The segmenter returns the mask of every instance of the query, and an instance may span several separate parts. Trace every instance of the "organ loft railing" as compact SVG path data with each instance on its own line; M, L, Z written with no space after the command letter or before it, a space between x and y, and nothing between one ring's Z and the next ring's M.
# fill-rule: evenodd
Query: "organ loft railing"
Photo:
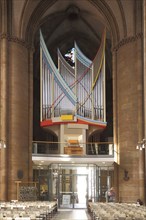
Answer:
M74 56L75 66L73 67L66 61L58 49L58 69L52 60L44 40L41 31L40 34L40 78L41 83L40 87L41 93L40 120L42 121L59 117L64 114L67 115L72 115L85 120L93 120L97 121L106 122L106 108L105 85L105 46L106 32L104 31L101 41L101 44L96 55L94 60L92 61L85 56L79 48L75 42L74 47Z

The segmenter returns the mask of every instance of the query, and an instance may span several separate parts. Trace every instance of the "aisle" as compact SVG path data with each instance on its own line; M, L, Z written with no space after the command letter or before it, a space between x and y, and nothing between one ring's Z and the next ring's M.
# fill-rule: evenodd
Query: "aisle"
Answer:
M53 218L52 220L89 220L91 219L86 209L73 209L75 210L71 209L59 209L57 213Z

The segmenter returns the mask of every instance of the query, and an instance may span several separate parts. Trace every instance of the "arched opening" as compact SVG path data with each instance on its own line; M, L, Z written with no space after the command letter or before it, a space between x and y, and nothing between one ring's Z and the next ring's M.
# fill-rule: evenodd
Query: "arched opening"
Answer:
M98 131L92 132L92 128L89 134L87 131L87 141L103 141L113 140L113 111L112 88L112 56L111 51L113 36L111 38L111 34L108 28L107 22L103 21L103 15L98 16L100 9L98 12L98 7L96 8L92 5L91 5L97 13L97 15L92 16L91 11L87 12L88 6L85 8L80 5L76 6L68 5L64 4L60 12L55 11L51 14L48 7L46 15L37 26L41 29L48 49L55 64L57 67L57 48L59 48L62 54L66 54L74 45L74 41L76 41L80 48L89 59L93 60L99 47L101 40L102 33L105 27L107 28L106 47L106 97L107 95L106 103L107 125L106 129ZM46 130L40 127L40 101L39 97L40 89L40 72L39 59L40 55L39 46L39 31L38 27L36 33L31 36L35 36L34 41L35 50L34 57L34 73L33 77L34 83L34 119L33 121L34 131L33 135L34 139L38 138L42 139L47 142L48 138L46 134L52 135L51 130ZM43 174L49 171L42 170L38 172ZM100 188L99 193L101 196L102 192L101 186L97 186ZM107 186L103 186L105 191ZM56 140L59 141L59 140L56 135ZM105 185L107 181L103 181ZM102 197L100 198L97 199L103 199ZM107 166L107 170L109 169ZM104 168L103 171L104 174ZM113 176L113 170L112 173Z
M66 53L67 54L74 45L74 40L78 44L86 56L93 60L99 47L102 33L104 29L104 25L97 19L98 26L93 27L91 23L84 20L84 10L70 5L67 9L65 6L61 13L57 13L57 11L53 14L47 16L41 23L40 27L44 37L47 47L56 66L58 65L57 60L57 47L65 57ZM87 131L86 140L88 142L104 142L113 141L113 117L112 94L112 68L111 41L110 34L107 30L106 47L106 105L107 125L106 129L102 130L95 129L93 133L91 127L90 136ZM40 128L40 111L39 113L40 105L40 101L39 97L40 89L40 71L39 62L38 62L40 53L39 50L39 29L35 36L35 43L34 66L34 139L37 138L43 139L47 144L48 138L47 140L47 132L50 137L52 134L51 130L47 130L43 128ZM48 186L48 180L44 185L47 189L47 198L52 198L56 197L56 190L59 186L59 199L58 197L60 207L66 207L63 203L63 194L60 193L60 191L65 191L69 190L67 184L62 185L61 177L68 181L75 177L78 178L80 174L76 173L75 168L72 167L68 169L67 167L63 168L62 174L59 174L60 167L52 170L53 182L49 182L51 189ZM104 195L105 191L109 186L107 183L109 182L109 178L112 176L110 184L112 184L113 180L113 167L107 167L105 168L101 167L96 170L100 170L101 176L99 177L97 173L96 178L101 180L101 185L96 186L95 184L93 187L97 198L94 200L103 201L105 200ZM96 152L96 148L92 146L87 144L86 149L86 153L89 155L98 155L96 154L109 155L109 146L106 145L98 146L98 152ZM44 174L46 180L50 178L50 172L43 170L39 170L39 177L40 181L44 178ZM71 207L82 207L74 201L71 205ZM92 174L88 180L88 184L90 185L94 178ZM94 197L92 194L88 193L88 197L92 198ZM59 140L56 135L56 140L60 141ZM72 199L72 193L69 198ZM99 24L100 30L95 30L98 29ZM70 167L70 163L66 166ZM85 169L87 169L87 165L85 165ZM56 172L56 176L54 176L54 172ZM58 165L56 164L53 165L58 167ZM53 195L51 194L53 189ZM85 207L86 201L83 207ZM35 172L38 173L37 169ZM53 184L55 187L54 189Z
M104 26L96 17L97 27L93 27L91 23L93 20L90 19L88 23L84 16L84 9L70 5L69 7L65 6L61 13L57 13L57 11L53 14L46 16L44 20L41 21L41 25L40 27L44 36L44 39L47 45L47 47L55 64L57 65L57 49L58 47L62 54L66 54L71 48L73 48L74 41L76 41L86 56L93 60L97 51L98 51ZM110 34L107 29L106 50L106 100L107 128L100 134L102 141L107 141L109 137L111 139L113 135L113 124L112 117L113 119L112 98L112 66L111 59L112 61L111 48L111 41ZM35 37L35 43L34 66L34 133L37 132L37 129L40 130L39 119L39 107L40 103L39 99L40 87L39 88L40 82L40 75L39 61L38 63L39 57L39 29ZM72 16L72 14L75 15L77 16Z

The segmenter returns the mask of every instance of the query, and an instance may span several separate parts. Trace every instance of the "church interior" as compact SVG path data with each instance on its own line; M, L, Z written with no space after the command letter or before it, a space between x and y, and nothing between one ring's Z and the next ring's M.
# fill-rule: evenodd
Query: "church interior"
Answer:
M5 216L6 210L16 206L25 210L26 220L35 219L38 215L42 220L53 219L58 210L79 210L84 209L88 211L89 219L109 219L108 211L115 214L113 207L123 214L123 219L139 219L130 216L131 204L136 209L138 203L140 219L146 219L145 209L146 199L146 160L145 156L146 142L146 38L146 0L141 0L0 0L0 214L0 219L18 219L11 213ZM111 189L113 190L113 197L108 195ZM106 217L104 209L108 210ZM34 208L30 214L30 207Z

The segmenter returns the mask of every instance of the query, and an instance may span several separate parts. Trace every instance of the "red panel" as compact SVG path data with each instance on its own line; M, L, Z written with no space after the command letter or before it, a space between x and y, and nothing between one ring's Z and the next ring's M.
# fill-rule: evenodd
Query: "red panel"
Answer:
M70 123L75 124L84 124L88 125L97 126L103 128L107 127L105 126L107 125L101 124L99 122L99 125L96 121L95 123L93 122L89 122L79 119L78 118L77 122L68 122L70 121L66 122L52 122L51 118L50 120L47 120L40 122L40 126L43 127L57 125L62 124L66 124Z

